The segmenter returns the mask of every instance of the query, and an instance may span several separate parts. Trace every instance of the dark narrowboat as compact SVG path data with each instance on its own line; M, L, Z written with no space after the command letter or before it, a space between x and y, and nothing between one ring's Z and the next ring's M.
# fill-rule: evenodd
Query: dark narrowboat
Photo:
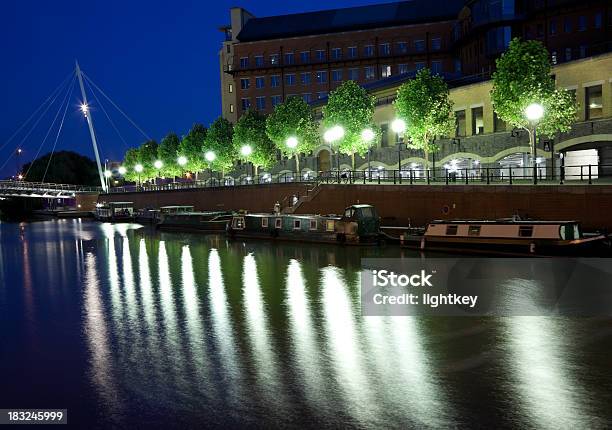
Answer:
M110 203L97 204L95 212L95 218L100 221L115 222L130 222L134 220L134 213L133 202L108 202Z
M233 238L250 238L312 242L352 244L375 244L379 242L380 226L380 219L375 208L370 205L358 204L346 208L343 215L314 215L269 213L239 214L234 215L228 228L228 235Z
M610 239L608 235L596 233L590 234L582 232L579 222L575 221L545 221L506 219L499 220L437 220L429 223L423 235L403 235L400 242L403 246L427 250L480 252L505 255L568 255L579 256L600 255L610 250Z
M197 212L193 211L193 206L167 206L160 208L160 218L157 224L158 228L168 230L196 230L200 232L218 233L222 233L226 231L228 225L232 218L232 212L223 211Z

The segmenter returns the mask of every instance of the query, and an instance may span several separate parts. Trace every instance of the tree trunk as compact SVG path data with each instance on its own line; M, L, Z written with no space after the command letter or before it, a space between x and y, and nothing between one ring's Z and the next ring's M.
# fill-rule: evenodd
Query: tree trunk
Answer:
M355 171L355 153L352 153L351 156L351 160L352 170Z
M425 159L425 163L424 168L427 169L429 168L429 154L428 150L424 150Z
M534 126L528 130L529 134L529 139L531 154L531 164L533 179L533 184L537 184L537 180L536 157L536 131Z
M254 177L257 177L258 173L258 167L260 166L254 165ZM254 181L254 178L253 179Z
M301 173L299 159L299 154L296 153L295 155L296 171L296 180L300 179Z

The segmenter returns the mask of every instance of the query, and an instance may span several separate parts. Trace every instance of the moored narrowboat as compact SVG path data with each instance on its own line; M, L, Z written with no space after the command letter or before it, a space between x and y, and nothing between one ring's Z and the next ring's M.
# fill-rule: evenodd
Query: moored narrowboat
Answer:
M546 221L507 219L499 220L437 220L428 224L423 235L405 235L400 239L403 246L428 250L481 252L504 255L572 255L577 256L600 255L610 250L610 239L608 235L596 233L592 234L583 233L578 221Z
M344 215L317 215L268 213L240 214L234 215L228 228L228 235L233 238L250 238L312 242L352 244L374 244L378 243L380 231L380 220L375 208L369 205L353 205L345 209Z
M129 202L110 202L97 205L95 212L95 218L100 221L115 222L130 222L134 220L134 213L133 202Z
M219 233L226 232L228 224L232 218L232 212L224 211L198 212L194 212L192 206L190 210L186 210L182 211L173 209L161 208L160 220L157 225L158 228L168 230L196 230L200 232Z
M139 209L136 213L135 218L135 222L142 224L158 224L160 217L160 210L156 209L146 208L142 208L144 209Z

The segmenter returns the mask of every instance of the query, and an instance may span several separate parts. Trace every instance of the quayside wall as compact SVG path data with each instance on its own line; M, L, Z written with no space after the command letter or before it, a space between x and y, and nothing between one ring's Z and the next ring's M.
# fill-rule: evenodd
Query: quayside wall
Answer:
M489 219L509 217L515 214L536 219L561 220L580 220L586 230L605 228L612 232L612 185L567 185L563 186L547 185L531 186L527 185L509 186L486 185L481 186L463 185L436 186L418 185L322 185L296 208L295 213L341 213L344 207L354 203L366 203L374 205L384 219L382 224L397 225L423 225L434 219L482 218ZM276 200L287 204L290 195L302 195L313 185L297 184L272 184L266 185L172 191L157 191L100 195L99 201L133 201L136 208L170 205L194 205L197 210L228 210L271 211Z

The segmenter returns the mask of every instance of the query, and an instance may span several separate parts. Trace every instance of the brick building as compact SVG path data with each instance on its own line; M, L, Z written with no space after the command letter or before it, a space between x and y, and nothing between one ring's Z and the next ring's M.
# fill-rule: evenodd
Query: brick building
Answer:
M267 113L289 96L299 96L310 102L326 98L329 92L346 80L352 80L365 85L397 75L408 74L425 66L452 79L462 75L489 74L497 57L506 47L512 37L541 40L549 49L553 63L561 63L609 51L612 38L612 7L604 0L449 0L441 2L414 0L351 8L258 18L241 8L231 8L231 24L220 29L227 35L220 54L222 115L233 122L249 107Z

